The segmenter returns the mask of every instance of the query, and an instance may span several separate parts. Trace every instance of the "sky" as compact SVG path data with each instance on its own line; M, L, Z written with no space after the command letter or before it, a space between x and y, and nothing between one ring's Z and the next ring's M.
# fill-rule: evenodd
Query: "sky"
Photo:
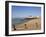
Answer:
M12 6L12 18L17 18L22 17L33 16L40 16L41 14L41 7L37 7L31 6Z

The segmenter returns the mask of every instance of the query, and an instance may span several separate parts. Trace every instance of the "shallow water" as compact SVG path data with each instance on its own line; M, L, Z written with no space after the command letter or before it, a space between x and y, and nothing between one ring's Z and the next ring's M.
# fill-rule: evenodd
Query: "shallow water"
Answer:
M12 20L12 24L16 24L15 25L23 23L27 21L30 21L24 18L15 18L13 19Z

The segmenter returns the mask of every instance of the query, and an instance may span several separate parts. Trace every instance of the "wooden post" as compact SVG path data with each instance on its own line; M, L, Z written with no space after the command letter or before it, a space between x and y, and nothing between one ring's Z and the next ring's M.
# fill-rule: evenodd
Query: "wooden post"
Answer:
M25 24L25 29L27 29L27 24Z
M14 30L16 30L15 25L13 25Z
M36 21L36 29L38 29L38 23Z

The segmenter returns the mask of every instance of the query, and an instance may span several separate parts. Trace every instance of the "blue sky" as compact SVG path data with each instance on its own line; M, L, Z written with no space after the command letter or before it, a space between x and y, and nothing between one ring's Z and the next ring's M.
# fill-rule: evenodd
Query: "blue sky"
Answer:
M29 6L12 6L12 18L22 17L31 16L40 16L41 14L41 7L37 7Z

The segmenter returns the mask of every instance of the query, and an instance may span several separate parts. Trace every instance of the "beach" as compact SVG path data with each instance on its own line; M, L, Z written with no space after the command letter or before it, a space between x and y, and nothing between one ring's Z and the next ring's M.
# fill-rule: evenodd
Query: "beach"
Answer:
M33 19L32 17L32 20L29 20L25 22L15 26L16 29L14 30L14 28L12 28L12 31L17 31L24 30L40 30L41 28L41 18L40 17L38 18ZM27 19L29 19L28 17ZM31 18L30 17L30 19L31 19Z

